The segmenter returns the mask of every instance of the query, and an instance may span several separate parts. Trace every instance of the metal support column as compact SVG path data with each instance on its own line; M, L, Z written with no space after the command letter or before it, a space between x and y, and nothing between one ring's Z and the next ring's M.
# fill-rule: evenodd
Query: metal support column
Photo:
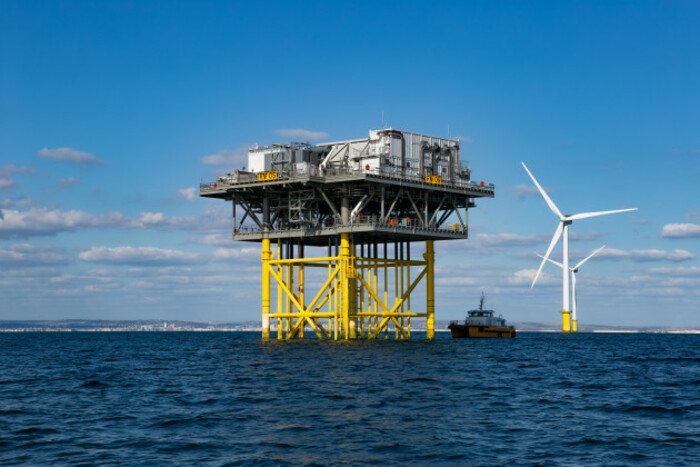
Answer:
M269 262L272 258L272 253L270 249L270 242L269 238L264 238L262 241L262 317L262 336L263 340L268 340L270 337L270 279Z
M341 233L340 252L340 260L341 304L340 308L341 326L341 338L347 340L350 336L350 322L349 318L350 302L350 297L349 276L351 275L350 268L350 243L349 234Z
M426 251L424 255L424 258L427 263L427 277L426 288L427 302L426 307L427 317L426 321L427 333L427 339L432 340L434 337L434 327L435 325L434 316L434 253L433 240L426 240Z

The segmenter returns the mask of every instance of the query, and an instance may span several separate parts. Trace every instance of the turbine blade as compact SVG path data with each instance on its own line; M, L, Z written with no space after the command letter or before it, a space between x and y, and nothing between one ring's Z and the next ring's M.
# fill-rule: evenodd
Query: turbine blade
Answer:
M547 261L556 265L560 267L561 268L563 268L563 264L551 259L552 258L546 258L546 262ZM545 257L541 255L538 254L537 256L543 259L545 259Z
M608 211L582 213L569 216L566 217L566 220L576 220L594 217L611 214L625 212L638 210L638 208L631 208L629 209L624 209Z
M546 193L545 191L539 184L535 178L523 162L521 160L521 163L528 174L529 175L540 192L551 210L563 221L564 217L556 206Z
M542 269L554 246L555 246L561 235L563 230L563 223L560 222L556 230L548 248L544 257L535 276L531 285L531 288L533 288L536 282L536 281L540 274Z
M607 246L603 244L603 246L595 250L588 256L584 259L579 262L573 269L577 269L587 261Z

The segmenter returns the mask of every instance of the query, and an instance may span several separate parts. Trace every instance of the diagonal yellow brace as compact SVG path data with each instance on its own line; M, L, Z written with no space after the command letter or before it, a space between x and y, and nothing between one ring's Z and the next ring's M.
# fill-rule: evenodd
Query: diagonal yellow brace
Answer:
M305 323L307 318L304 314L297 315L299 318L295 325L293 327L288 334L286 338L288 340L294 337L297 333L301 326Z
M326 282L306 309L300 309L300 313L298 315L300 318L289 333L287 337L289 339L297 333L297 332L305 322L311 322L307 319L313 308L315 311L321 308L328 299L328 295L316 307L316 303L320 298L332 282L341 269L337 267Z
M389 316L387 316L379 323L373 333L369 335L368 339L373 339L377 337L384 329L388 323L388 321L392 318Z
M310 319L316 320L318 318L311 314L316 314L315 312L321 309L325 303L329 299L327 295L315 308L314 310L308 309L301 313L293 314L292 316L300 318L294 326L290 333L288 337L295 335L304 322L309 322L310 325ZM334 316L331 314L325 313L317 317L322 317L327 315ZM320 324L317 321L316 324Z
M320 330L320 331L326 339L330 339L330 332L327 332L323 326L317 321L317 318L313 317L308 317L307 320L311 326L317 332L317 336L319 334L318 330ZM314 323L317 327L318 325L318 329L317 331L314 325Z
M418 276L413 283L405 292L402 296L390 311L391 313L395 313L396 311L401 305L406 298L412 293L413 289L417 286L421 279L425 276L427 272L427 268L425 268Z
M327 295L318 303L314 309L315 310L310 310L309 308L309 313L316 314L323 306L329 299L329 296Z
M290 299L300 312L304 312L304 309L298 301L293 293L292 293L284 282L276 272L269 267L269 272L276 280L278 284L284 291Z
M315 304L329 287L336 275L339 273L340 269L341 268L337 267L335 269L321 288L308 307L305 311L307 312L314 308Z
M409 336L404 327L400 325L398 320L394 317L393 316L389 318L394 322L394 323L397 328L400 332L405 338L409 338Z
M305 313L300 315L298 321L285 339L289 340L296 336L298 331L304 323L308 323L316 333L318 337L322 337L321 334L322 332L327 337L331 337L326 334L325 330L321 327L321 333L317 327L321 325L312 317Z
M374 291L371 287L368 286L368 285L362 277L361 275L358 275L358 278L361 283L378 304L387 312L389 312L388 308L387 307Z

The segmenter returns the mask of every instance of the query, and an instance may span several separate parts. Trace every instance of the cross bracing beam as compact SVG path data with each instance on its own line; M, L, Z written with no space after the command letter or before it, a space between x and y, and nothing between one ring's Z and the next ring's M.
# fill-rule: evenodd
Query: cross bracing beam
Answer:
M321 195L324 200L335 216L338 218L340 217L340 214L334 204L320 187L316 187L317 192Z
M431 225L435 219L435 218L442 207L443 204L447 198L447 194L444 194L441 199L437 207L436 207L432 216L428 222L427 225Z
M391 325L396 332L397 338L405 339L410 338L411 319L422 318L431 319L432 311L428 306L425 312L411 309L410 296L420 283L427 283L423 278L430 276L432 268L429 256L425 261L376 257L379 248L367 248L368 257L356 256L357 246L349 243L349 235L344 235L339 255L310 258L280 258L281 249L276 256L271 251L263 252L263 277L268 276L272 280L265 282L269 290L263 292L264 319L275 319L278 324L278 339L291 339L304 338L304 328L308 327L319 339L334 339L377 338L382 332L387 333ZM315 267L319 274L327 271L320 287L316 289L307 280L303 270L307 267ZM273 288L277 290L277 310L269 310L271 292ZM315 289L312 301L305 302L304 293ZM410 271L414 268L421 268L415 279L410 279ZM263 329L270 329L263 322ZM432 292L428 290L428 297L432 297ZM432 338L432 330L428 335Z
M458 208L454 202L453 201L452 206L454 211L457 215L461 226L466 232L467 226L463 220Z
M241 221L241 226L243 225L243 221L246 216L250 217L256 224L260 229L264 229L263 224L259 219L253 210L252 204L244 202L244 201L239 199L239 204L244 210L244 217Z

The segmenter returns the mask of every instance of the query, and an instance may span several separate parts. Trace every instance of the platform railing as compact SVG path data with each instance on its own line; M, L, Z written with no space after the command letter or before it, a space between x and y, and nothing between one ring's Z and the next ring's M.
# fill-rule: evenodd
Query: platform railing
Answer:
M307 180L313 177L322 177L328 179L350 179L369 175L376 177L401 181L409 181L434 186L436 184L430 184L422 177L418 175L404 173L407 169L387 167L364 169L340 168L329 168L323 169L313 165L299 165L286 170L277 172L277 180ZM220 177L217 181L200 183L200 192L217 190L223 187L233 186L259 182L257 173L238 172ZM465 180L459 177L454 177L450 179L443 178L439 186L466 188L489 192L494 192L495 184Z
M432 226L422 226L419 220L411 218L390 218L385 222L380 219L380 216L359 216L347 224L342 224L341 219L332 218L328 219L321 225L315 224L287 223L285 224L277 223L272 226L270 233L283 232L287 233L296 232L303 234L309 232L314 232L333 231L344 228L361 227L373 227L382 228L382 230L390 229L396 232L417 233L428 233L451 234L461 238L467 231L460 224L451 224L451 228ZM255 235L260 234L263 230L256 225L239 227L236 235Z

